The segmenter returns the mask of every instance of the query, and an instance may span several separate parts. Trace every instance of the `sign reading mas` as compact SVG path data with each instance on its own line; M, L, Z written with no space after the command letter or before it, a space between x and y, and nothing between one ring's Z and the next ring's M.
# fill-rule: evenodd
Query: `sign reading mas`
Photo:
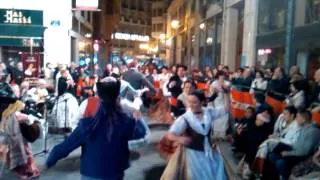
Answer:
M33 46L37 47L38 43L43 37L43 11L31 10L9 9L0 9L0 46L30 46L28 42L32 38L36 43L33 44Z

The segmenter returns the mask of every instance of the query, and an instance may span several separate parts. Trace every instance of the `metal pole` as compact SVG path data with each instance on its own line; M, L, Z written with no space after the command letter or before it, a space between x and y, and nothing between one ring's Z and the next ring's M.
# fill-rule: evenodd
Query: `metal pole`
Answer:
M30 53L32 56L33 52L33 38L30 38Z
M286 29L286 33L285 50L285 59L284 64L286 73L288 73L290 65L290 64L292 57L292 47L293 47L292 43L294 32L293 34L294 22L294 14L295 0L288 0L288 4L287 15L286 20L287 18Z

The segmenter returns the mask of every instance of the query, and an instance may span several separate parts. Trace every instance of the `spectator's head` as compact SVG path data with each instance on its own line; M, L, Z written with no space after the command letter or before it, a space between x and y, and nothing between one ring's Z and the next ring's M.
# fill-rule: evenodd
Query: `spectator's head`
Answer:
M253 98L254 104L264 104L265 102L265 95L263 93L257 92L255 93L254 94Z
M47 83L46 82L44 79L39 79L38 82L38 87L42 89L46 88Z
M258 114L257 114L255 123L257 127L258 126L263 126L265 124L269 123L271 119L269 114L265 112L263 112Z
M225 73L222 71L218 71L216 75L216 77L217 81L222 82L224 81L225 77Z
M188 105L190 109L193 113L198 113L202 111L202 107L205 103L206 99L204 92L200 90L195 90L191 92L191 93L188 97Z
M193 88L193 84L192 81L188 80L184 82L183 85L183 92L188 95L192 92Z
M254 107L248 106L250 107L247 107L245 116L247 117L245 118L249 118L248 119L253 117L255 115L255 111Z
M23 71L23 66L22 62L18 62L17 64L17 68L18 70Z
M273 69L272 68L268 68L266 69L264 74L266 78L272 78L273 74Z
M175 65L174 64L171 68L171 73L173 74L177 73L177 66Z
M250 72L249 69L245 69L242 76L244 77L242 78L246 78L250 76Z
M169 69L165 66L164 65L161 69L161 71L163 74L167 74L168 70Z
M285 73L283 68L279 67L277 67L274 72L274 76L275 75L277 79L280 79L284 77Z
M264 76L264 75L262 71L258 70L257 69L255 76L256 79L261 79L262 78L263 80Z
M229 73L229 67L228 66L224 66L223 69L223 70L225 73Z
M119 80L121 79L121 73L119 68L117 67L113 67L112 70L111 76Z
M298 73L297 73L295 74L294 74L291 76L290 83L292 83L296 81L300 81L304 80L304 78L302 74Z
M295 74L300 74L300 71L298 66L292 66L289 71L289 76L291 77Z
M238 77L242 76L242 75L244 71L244 69L243 68L239 68L236 70L236 75L237 73Z
M62 69L61 71L60 69L61 77L66 78L68 77L68 70L66 70Z
M177 75L180 77L184 77L185 75L186 67L184 65L181 65L177 66Z
M320 69L319 69L315 72L314 77L315 81L319 84L320 84Z
M304 108L299 108L297 112L296 119L297 122L299 126L305 126L303 125L307 124L311 122L311 115L310 111L309 111Z
M112 64L107 64L106 69L110 71L111 73L112 67L113 69Z
M304 89L304 85L303 81L294 81L294 82L290 84L290 91L294 94Z
M219 67L218 68L217 67L218 71L222 71L224 66L221 64L217 66Z
M49 62L47 63L46 64L46 68L52 69L50 68L52 68L52 64Z
M70 68L72 69L76 69L77 68L77 64L75 62L71 62Z
M289 122L294 120L296 116L297 111L295 107L293 106L287 106L283 111L283 117L285 121Z

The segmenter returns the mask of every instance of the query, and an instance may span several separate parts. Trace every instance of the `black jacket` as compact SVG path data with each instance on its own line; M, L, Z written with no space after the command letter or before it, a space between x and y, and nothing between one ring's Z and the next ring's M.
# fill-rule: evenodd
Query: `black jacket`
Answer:
M181 79L178 75L176 75L172 76L169 80L169 81L167 85L168 91L171 92L171 95L176 98L182 93L182 85L183 83ZM172 82L174 81L176 82L175 86L174 86L170 88L169 86L171 82Z
M155 88L154 87L148 79L143 76L144 75L140 73L133 69L131 69L129 70L123 74L123 79L128 82L129 82L132 87L138 90L138 89L142 89L145 86L149 88L151 92L156 92Z

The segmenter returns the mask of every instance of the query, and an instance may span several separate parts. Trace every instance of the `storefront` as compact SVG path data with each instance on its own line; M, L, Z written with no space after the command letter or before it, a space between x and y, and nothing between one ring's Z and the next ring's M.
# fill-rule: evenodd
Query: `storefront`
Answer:
M11 9L0 9L0 60L6 63L17 62L21 61L21 54L28 52L42 54L43 50L43 34L44 30L43 23L43 11L35 10ZM43 61L43 57L41 57L41 61Z

